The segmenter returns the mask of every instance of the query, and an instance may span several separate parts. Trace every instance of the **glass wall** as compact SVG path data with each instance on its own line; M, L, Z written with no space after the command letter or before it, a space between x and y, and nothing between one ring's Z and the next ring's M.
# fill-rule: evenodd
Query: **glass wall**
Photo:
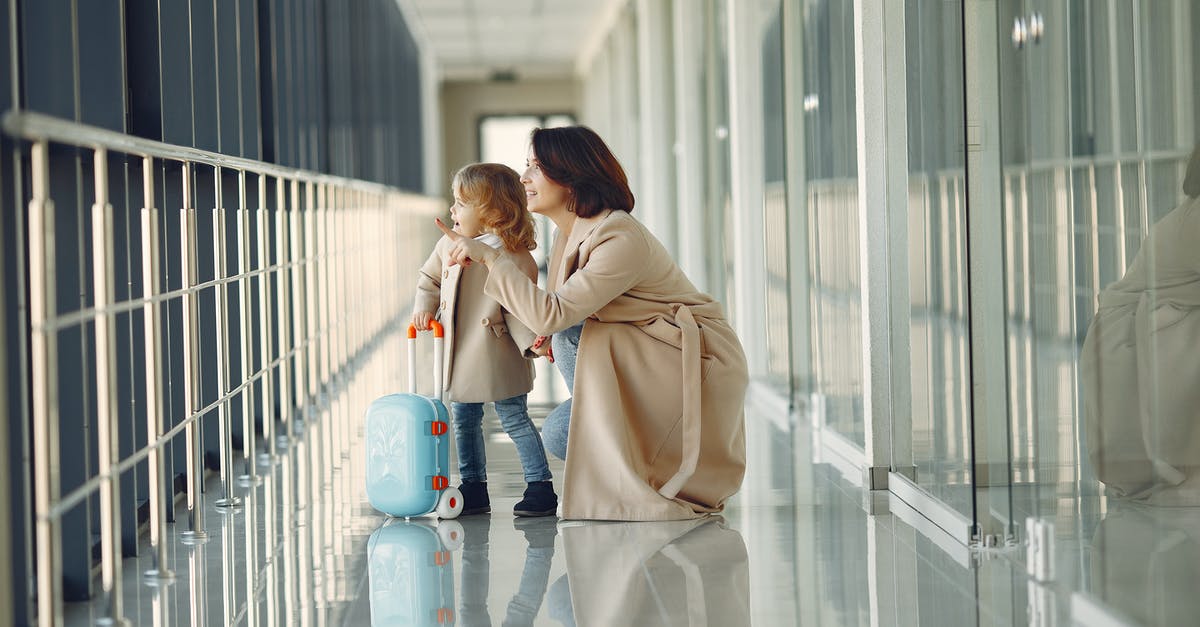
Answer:
M801 149L807 188L794 192L804 197L804 215L795 217L807 220L810 237L807 264L812 303L811 328L813 382L818 399L817 420L861 448L865 444L863 402L862 324L859 261L859 246L854 29L853 4L834 0L807 0L804 7L801 70L804 145Z
M908 190L908 229L909 263L912 448L917 484L965 516L972 516L971 420L967 251L966 246L966 168L963 131L965 127L962 16L962 5L934 0L908 1L905 15Z
M790 345L789 323L790 319L788 265L788 199L786 187L785 126L783 23L783 9L781 0L761 0L760 5L763 18L760 29L762 80L763 168L765 289L765 325L767 353L766 382L787 399L791 394Z
M1195 33L1200 30L1200 9L1187 0L1088 2L1000 2L999 99L1002 198L974 200L1003 210L1009 419L1015 524L1030 516L1054 524L1060 545L1056 561L1059 580L1121 609L1137 622L1161 623L1155 603L1126 604L1129 588L1115 585L1118 572L1130 582L1162 572L1146 565L1156 551L1169 550L1155 537L1165 529L1186 529L1193 517L1188 509L1139 510L1142 505L1200 506L1200 259L1195 252L1200 241L1200 157L1194 153L1198 130ZM1161 598L1184 598L1183 579L1159 577ZM1197 541L1193 534L1177 534L1178 548ZM1137 546L1138 556L1119 548Z
M728 31L726 3L721 0L710 0L705 3L704 39L703 43L705 75L703 80L706 148L704 245L709 293L728 307L730 295L734 293L730 283L734 274L731 267L732 255L732 238L725 235L733 232L731 202L729 129L728 56Z
M1028 0L972 1L908 0L896 10L833 0L756 0L754 28L747 30L741 3L707 0L699 12L672 1L675 55L676 162L680 200L694 191L701 199L679 208L680 241L701 242L695 263L705 288L728 305L735 294L733 259L751 258L743 247L762 244L766 293L761 327L749 326L762 347L753 357L768 365L757 382L812 400L813 448L794 443L794 456L852 453L833 462L850 478L855 464L881 471L890 437L893 472L915 478L922 514L944 530L966 521L955 539L1012 540L1028 516L1056 524L1058 581L1071 590L1087 590L1119 606L1114 581L1128 552L1120 549L1127 530L1180 530L1192 542L1186 516L1167 510L1144 519L1114 514L1126 500L1200 506L1200 358L1200 265L1193 250L1200 228L1200 164L1187 169L1200 127L1194 69L1200 62L1200 9L1193 0ZM763 238L735 239L732 217L743 214L743 179L762 186ZM762 172L730 159L747 139L730 135L749 109L761 134ZM863 35L895 30L903 10L903 57ZM902 269L876 284L878 254L908 258ZM747 49L743 36L753 38L749 80L728 63ZM901 105L904 133L874 123ZM687 210L702 203L703 227L684 226ZM876 366L909 370L889 388ZM903 226L905 232L878 237L878 217ZM886 201L886 211L863 211L863 193ZM617 67L612 47L598 55L598 67ZM749 101L729 90L744 83L760 99ZM881 343L876 322L890 318L894 323ZM628 122L619 112L604 118L611 125ZM624 70L603 80L627 81Z

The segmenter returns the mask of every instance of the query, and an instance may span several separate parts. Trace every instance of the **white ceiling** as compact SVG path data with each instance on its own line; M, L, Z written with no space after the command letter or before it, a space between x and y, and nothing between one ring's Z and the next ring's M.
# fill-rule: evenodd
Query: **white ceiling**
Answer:
M626 0L399 0L419 38L432 50L441 78L448 80L470 80L487 79L497 72L514 72L519 79L550 78L566 78L574 74L579 57L599 45L597 39L608 30L614 16Z

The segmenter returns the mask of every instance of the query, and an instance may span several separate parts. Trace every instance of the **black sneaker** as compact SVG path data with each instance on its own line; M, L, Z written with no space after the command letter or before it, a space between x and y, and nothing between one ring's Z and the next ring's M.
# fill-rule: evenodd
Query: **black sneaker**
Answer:
M558 501L551 481L537 481L528 483L522 500L515 505L514 514L520 517L533 517L554 515L557 509Z
M464 482L458 488L462 494L463 500L463 508L459 516L486 513L490 512L490 501L487 490L487 481L481 482Z

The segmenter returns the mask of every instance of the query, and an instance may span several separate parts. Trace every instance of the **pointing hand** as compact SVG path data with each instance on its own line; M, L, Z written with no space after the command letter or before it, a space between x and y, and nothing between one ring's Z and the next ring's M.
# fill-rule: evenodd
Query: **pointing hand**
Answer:
M435 223L445 236L451 240L452 245L449 251L450 265L457 265L468 266L474 261L480 261L486 263L493 261L498 253L495 249L474 239L463 236L445 225L440 218L436 218Z

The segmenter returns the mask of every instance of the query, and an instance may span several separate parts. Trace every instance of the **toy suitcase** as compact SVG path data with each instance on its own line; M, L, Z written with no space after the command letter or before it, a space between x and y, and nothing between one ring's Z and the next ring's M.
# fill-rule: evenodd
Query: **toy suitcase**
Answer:
M409 394L390 394L373 401L366 412L365 435L367 453L366 474L366 491L369 502L376 509L391 516L404 518L423 515L435 511L440 518L455 518L461 512L463 504L461 493L449 485L449 448L450 444L448 412L442 400L443 328L437 321L432 323L434 334L434 397L428 397L416 394L416 329L411 324L408 329L409 379Z
M425 522L389 519L370 536L367 549L371 625L451 625L455 623L455 606L452 552L463 545L463 527L456 521L442 521L435 528Z

